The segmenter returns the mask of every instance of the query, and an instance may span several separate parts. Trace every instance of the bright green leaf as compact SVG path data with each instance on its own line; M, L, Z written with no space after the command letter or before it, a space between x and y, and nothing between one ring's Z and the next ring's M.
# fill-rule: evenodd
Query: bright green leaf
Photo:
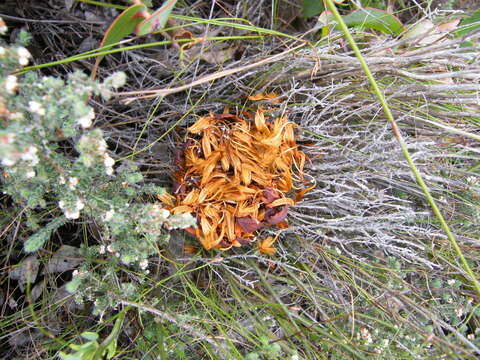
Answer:
M98 334L94 332L84 332L80 335L85 339L90 341L94 341L98 339Z
M455 36L458 37L464 36L475 30L479 29L480 27L480 9L474 12L471 16L462 20L459 25L459 29L454 32Z
M401 33L404 29L403 25L397 17L383 10L372 8L365 8L356 10L342 18L348 27L358 27L362 29L371 29L383 32L383 33L397 35Z
M172 10L176 4L177 0L168 0L147 19L143 20L136 28L136 34L140 36L141 35L145 35L151 33L160 29L164 28Z
M317 15L323 12L325 9L323 2L323 0L304 0L303 2L302 13L304 17L312 17Z

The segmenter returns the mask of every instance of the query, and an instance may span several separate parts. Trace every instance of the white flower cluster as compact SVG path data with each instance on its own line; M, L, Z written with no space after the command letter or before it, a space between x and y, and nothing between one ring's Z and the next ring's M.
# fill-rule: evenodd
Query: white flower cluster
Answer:
M115 210L112 208L106 212L103 217L103 221L107 222L110 221L115 213Z
M9 94L14 94L18 87L18 81L16 76L12 75L8 75L5 79L4 84L5 91Z
M107 144L103 138L96 137L91 134L86 134L81 137L79 143L79 147L82 148L85 153L83 159L83 163L88 167L92 166L98 158L101 158L106 169L106 175L113 175L114 171L113 166L115 164L115 160L108 155L107 150Z
M9 151L1 160L1 165L10 167L13 166L22 160L24 166L26 166L25 175L26 178L34 178L36 174L33 166L38 165L39 159L37 155L38 150L36 146L30 145L23 152L15 151ZM8 134L0 137L0 145L7 145L12 144L15 138L15 134ZM11 172L16 172L16 169L11 169Z
M76 202L71 207L67 207L67 205L63 200L59 201L59 208L63 210L64 214L67 219L78 219L80 216L80 211L84 208L84 204L81 200L77 198Z
M29 51L24 47L18 47L16 52L18 57L18 61L20 65L25 66L29 63L29 59L31 58L31 55Z
M372 343L373 341L372 337L368 329L364 327L360 329L360 334L362 339L368 344Z
M142 270L146 270L148 266L148 261L147 259L143 259L143 260L139 262L139 265Z
M112 158L106 153L103 155L104 161L104 166L106 167L106 171L107 175L113 175L114 170L113 167L114 163L115 165L115 160Z
M70 190L75 190L76 186L79 182L79 179L76 177L71 177L69 178L69 182L68 186Z

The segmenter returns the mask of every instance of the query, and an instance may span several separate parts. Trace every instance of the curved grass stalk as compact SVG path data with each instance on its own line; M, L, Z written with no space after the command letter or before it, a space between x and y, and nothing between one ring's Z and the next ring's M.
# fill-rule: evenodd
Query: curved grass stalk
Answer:
M385 114L391 124L394 135L399 143L403 154L411 169L417 182L422 189L427 200L431 207L434 214L438 220L442 228L446 234L460 261L464 271L468 274L478 296L480 296L480 284L464 256L458 244L455 236L448 225L438 207L434 199L430 193L423 179L421 174L415 165L409 153L398 126L388 105L385 98L378 85L349 30L346 25L332 0L325 0L335 19L338 23L345 37L349 43L355 55L358 59L370 83L375 94L381 103Z

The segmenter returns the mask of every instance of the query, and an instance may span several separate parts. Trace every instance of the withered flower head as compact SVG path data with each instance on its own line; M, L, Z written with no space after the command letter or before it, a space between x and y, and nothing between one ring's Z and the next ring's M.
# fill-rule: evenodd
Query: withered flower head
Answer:
M174 183L173 194L165 194L159 197L165 207L174 214L187 212L196 213L198 225L196 229L190 228L189 232L195 235L205 248L226 250L232 247L238 247L252 242L255 231L265 226L289 227L286 220L289 207L302 198L307 189L297 192L295 201L286 195L291 195L294 183L304 183L303 171L306 158L305 154L298 149L294 132L295 124L288 121L286 117L270 118L264 110L260 109L254 113L242 113L242 117L228 113L220 114L210 114L201 118L188 129L188 138L176 160L177 170L174 174ZM259 247L260 251L271 255L276 250L271 247L273 241L262 241Z

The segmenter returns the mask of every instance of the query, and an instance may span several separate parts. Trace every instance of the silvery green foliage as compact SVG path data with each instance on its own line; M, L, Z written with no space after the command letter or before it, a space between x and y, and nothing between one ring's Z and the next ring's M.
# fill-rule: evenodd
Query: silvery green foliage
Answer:
M135 264L145 270L146 259L157 251L156 243L168 240L168 229L191 227L196 223L191 215L171 215L159 205L142 201L148 195L159 194L164 190L146 183L134 164L125 163L115 169L116 161L100 129L94 128L95 112L87 103L92 94L108 99L112 90L125 84L125 75L121 73L114 74L102 83L95 82L81 72L71 73L65 81L54 77L42 77L33 71L20 76L14 73L29 63L31 56L25 47L28 36L22 33L16 44L8 45L0 36L0 132L0 160L2 191L13 199L33 219L27 220L26 226L32 230L31 236L24 244L24 251L29 252L37 251L50 239L52 233L66 223L82 218L85 222L94 224L100 233L101 246L88 244L84 251L94 247L97 256L104 257L111 263ZM42 217L41 225L36 215L40 210L49 215Z

